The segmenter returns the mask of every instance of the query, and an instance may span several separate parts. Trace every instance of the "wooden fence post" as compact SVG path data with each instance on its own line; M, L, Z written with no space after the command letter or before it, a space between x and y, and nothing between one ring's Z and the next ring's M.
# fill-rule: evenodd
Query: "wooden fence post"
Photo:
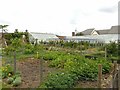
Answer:
M113 74L112 85L113 83L112 87L115 88L115 84L116 84L115 80L115 76L117 71L117 61L114 61Z
M105 46L105 60L107 60L107 48Z
M102 88L102 65L100 63L98 66L98 88Z
M16 72L16 51L14 51L14 75Z
M38 58L38 51L36 57L37 55L37 60Z
M120 90L120 67L119 65L118 77L118 90Z
M114 61L114 73L113 74L115 75L117 71L117 61Z

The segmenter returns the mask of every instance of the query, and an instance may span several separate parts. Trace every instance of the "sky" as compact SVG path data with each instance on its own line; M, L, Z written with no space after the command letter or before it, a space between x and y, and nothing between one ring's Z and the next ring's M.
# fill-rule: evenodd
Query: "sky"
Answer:
M12 32L16 29L18 29L20 31L25 31L26 29L30 32L52 33L54 34L70 36L73 34L71 32L75 31L75 29L78 31L84 31L85 29L94 28L98 30L99 29L104 29L111 28L111 26L119 25L118 24L118 4L119 0L0 0L0 26L2 23L2 25L6 24L10 26L6 29L8 29L8 32Z

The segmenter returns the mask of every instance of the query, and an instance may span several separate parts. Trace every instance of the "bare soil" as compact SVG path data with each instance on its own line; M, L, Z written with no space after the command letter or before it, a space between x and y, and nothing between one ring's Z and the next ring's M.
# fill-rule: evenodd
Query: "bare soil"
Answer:
M38 60L33 58L27 58L29 59L22 60L17 62L17 68L21 73L22 83L19 87L18 85L18 88L36 88L40 86L41 81L40 76L41 78L40 74L41 76L40 68L40 64L41 66L40 61L42 60ZM52 68L48 67L49 63L48 65L49 62L43 60L42 63L43 63L42 68L42 73L43 77L42 75L42 81L47 77L48 73L58 70L56 68Z

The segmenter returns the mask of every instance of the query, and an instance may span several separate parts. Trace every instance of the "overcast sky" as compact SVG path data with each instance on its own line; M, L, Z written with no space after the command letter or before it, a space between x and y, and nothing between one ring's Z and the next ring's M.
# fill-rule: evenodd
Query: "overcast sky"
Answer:
M21 31L23 31L27 29L29 32L33 32L52 33L62 35L71 35L71 32L75 30L76 28L78 31L82 31L89 28L101 29L112 28L110 27L118 24L118 1L120 0L0 0L0 24L8 24L9 26L8 28L10 32L15 30L16 28L20 30Z

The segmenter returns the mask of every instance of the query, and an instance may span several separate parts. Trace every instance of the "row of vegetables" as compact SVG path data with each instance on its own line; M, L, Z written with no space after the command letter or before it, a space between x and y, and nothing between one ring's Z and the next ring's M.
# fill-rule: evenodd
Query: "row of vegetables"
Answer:
M41 57L42 56L44 60L49 60L50 62L49 66L51 67L60 68L61 70L59 72L51 73L48 75L48 77L43 83L40 87L55 88L69 88L74 87L77 81L80 80L87 80L92 81L97 80L98 72L98 64L102 64L102 72L103 74L108 73L109 73L110 69L112 64L108 61L107 61L103 58L97 58L97 60L93 60L84 58L84 56L81 56L77 53L61 51L47 51L42 55L38 57Z

